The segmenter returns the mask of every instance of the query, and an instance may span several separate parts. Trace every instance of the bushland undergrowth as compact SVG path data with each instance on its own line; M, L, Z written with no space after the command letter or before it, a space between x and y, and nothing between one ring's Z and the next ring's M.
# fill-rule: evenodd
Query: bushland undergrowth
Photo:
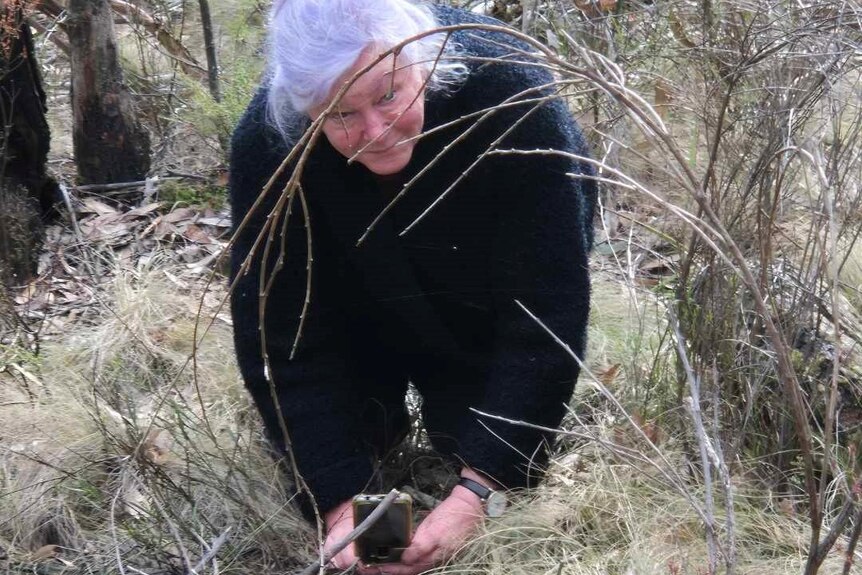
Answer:
M862 259L860 57L862 6L852 3L710 1L699 3L534 3L496 2L497 8L536 39L593 145L604 191L594 267L594 299L589 356L546 483L471 541L442 572L513 573L853 573L860 562L862 410L862 321ZM118 265L109 287L101 288L101 317L75 326L63 340L43 341L10 313L0 351L0 420L0 563L9 571L166 572L291 572L314 560L316 536L298 517L288 498L290 475L272 461L234 365L228 325L217 319L197 344L194 337L200 288L177 294L175 268ZM228 97L223 104L191 105L183 81L169 79L167 103L152 119L168 136L186 119L223 142L256 81L243 62L259 61L260 6L213 4L244 32L221 44L238 58L224 68ZM174 26L182 26L174 5L165 7ZM160 68L148 60L140 74Z

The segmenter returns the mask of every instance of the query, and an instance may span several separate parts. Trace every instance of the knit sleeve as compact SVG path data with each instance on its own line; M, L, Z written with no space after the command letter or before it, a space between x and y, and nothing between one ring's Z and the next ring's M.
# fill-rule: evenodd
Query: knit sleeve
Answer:
M299 469L315 496L318 507L323 512L361 491L372 472L370 461L361 448L354 428L353 403L344 337L345 333L335 294L317 287L329 285L325 238L315 233L312 243L315 264L312 268L312 288L307 316L295 357L291 356L307 291L308 255L305 225L298 199L285 226L284 216L274 220L276 232L264 275L261 270L265 242L253 251L254 245L276 203L276 199L286 180L286 175L256 210L252 208L262 189L288 151L287 144L264 123L264 95L258 94L235 131L232 143L230 186L235 238L231 259L235 285L231 300L236 352L244 381L260 412L269 437L280 454L286 451L280 416L284 420ZM260 325L261 288L275 272L264 312L264 331ZM266 377L261 342L261 332L265 332L270 378ZM310 518L309 501L303 501L303 512ZM274 272L281 255L284 261L280 271ZM240 225L250 212L250 218L240 230Z
M592 212L597 190L590 165L563 155L550 153L542 156L508 155L487 158L476 180L493 183L496 222L491 241L489 285L495 320L494 337L485 394L477 408L483 412L553 428L560 424L578 376L578 363L515 302L520 302L582 358L586 339L590 288L587 256L592 242ZM554 437L535 430L472 415L460 440L464 461L511 488L534 484L548 458L548 446ZM579 131L562 101L555 101L538 108L497 147L502 150L556 150L578 155L587 153ZM509 66L504 73L508 94L545 80L522 67ZM534 107L527 105L498 116L493 122L500 133Z

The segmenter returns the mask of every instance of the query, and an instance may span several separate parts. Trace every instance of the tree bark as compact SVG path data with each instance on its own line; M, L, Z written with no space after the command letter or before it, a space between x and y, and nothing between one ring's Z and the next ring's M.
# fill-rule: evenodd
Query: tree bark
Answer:
M186 46L169 32L163 25L139 5L122 0L110 0L110 4L115 13L121 16L128 22L142 27L156 38L166 52L179 64L180 68L185 74L198 81L206 79L204 68L199 64ZM59 27L65 32L66 28L64 14L67 9L57 0L40 0L34 8L50 18L60 21ZM50 39L68 56L71 52L68 45L58 34L53 34ZM39 25L36 21L30 23L38 29Z
M104 183L144 179L150 166L149 136L136 119L130 92L124 83L122 70L119 63L112 11L107 0L70 0L68 6L67 32L71 50L71 89L73 117L73 145L80 183Z
M45 117L46 99L38 66L36 62L33 39L28 25L24 19L21 2L5 2L0 0L0 283L24 283L35 272L36 260L41 243L42 219L50 214L57 196L57 183L46 174L47 155L50 145L50 131Z
M220 102L221 98L217 57L212 19L208 0L199 0L199 6L204 37L208 72L208 82L211 95L216 102Z

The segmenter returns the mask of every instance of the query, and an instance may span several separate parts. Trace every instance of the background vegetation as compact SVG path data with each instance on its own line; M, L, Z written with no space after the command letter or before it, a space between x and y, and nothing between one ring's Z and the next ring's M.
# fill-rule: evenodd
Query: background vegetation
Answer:
M862 526L862 322L860 85L862 6L857 2L723 1L644 3L621 0L496 1L459 3L498 15L539 41L593 147L604 185L593 264L594 302L587 362L545 484L487 527L439 572L560 574L857 573L862 554L857 544ZM217 265L225 245L224 160L229 134L260 79L267 5L245 0L214 0L211 4L220 71L218 98L202 73L190 73L141 16L125 16L118 29L126 78L153 143L152 176L131 195L75 185L68 132L68 65L62 49L62 14L30 13L48 93L53 172L68 185L68 204L60 220L48 228L38 276L3 293L0 303L0 565L8 572L237 573L298 571L316 557L316 534L292 510L287 474L267 455L259 423L233 364L229 318L221 304L229 288ZM206 61L198 7L192 3L151 1L135 4L200 62ZM406 449L401 472L409 476L423 461Z

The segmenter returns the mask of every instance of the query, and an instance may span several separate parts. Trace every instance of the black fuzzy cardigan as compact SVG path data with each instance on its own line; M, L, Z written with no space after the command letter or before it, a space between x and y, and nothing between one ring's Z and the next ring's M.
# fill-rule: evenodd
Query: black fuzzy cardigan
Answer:
M538 106L530 102L503 109L481 120L466 138L449 148L360 245L356 242L391 197L364 166L348 163L321 136L300 180L309 204L313 260L309 311L295 358L289 360L306 292L307 236L298 199L286 226L280 219L267 270L273 270L282 245L286 246L285 262L272 283L265 312L265 328L272 378L297 463L323 512L364 489L372 474L372 460L362 439L358 410L369 394L401 400L409 378L424 397L424 420L436 447L509 487L528 486L546 460L549 435L479 417L467 407L552 428L560 423L579 371L576 362L515 303L517 299L581 356L584 349L589 303L588 261L596 187L590 166L563 155L485 155L431 213L406 235L397 234L466 171L491 144L520 120L524 120L495 147L500 150L558 150L586 156L585 144L562 99ZM473 30L457 32L453 38L470 59L471 76L453 95L426 95L425 132L495 105L526 90L519 99L536 98L535 88L552 84L552 76L540 66L484 62L483 57L526 61L525 47L504 34ZM266 86L253 99L233 135L230 180L234 227L238 228L265 184L292 146L266 123ZM260 247L231 296L236 349L243 378L260 411L271 439L284 450L283 434L264 371L259 333ZM417 145L405 174L412 177L477 120L473 118L425 136ZM238 274L279 193L272 191L236 238L232 256L233 277ZM437 5L433 8L441 24L497 21Z

